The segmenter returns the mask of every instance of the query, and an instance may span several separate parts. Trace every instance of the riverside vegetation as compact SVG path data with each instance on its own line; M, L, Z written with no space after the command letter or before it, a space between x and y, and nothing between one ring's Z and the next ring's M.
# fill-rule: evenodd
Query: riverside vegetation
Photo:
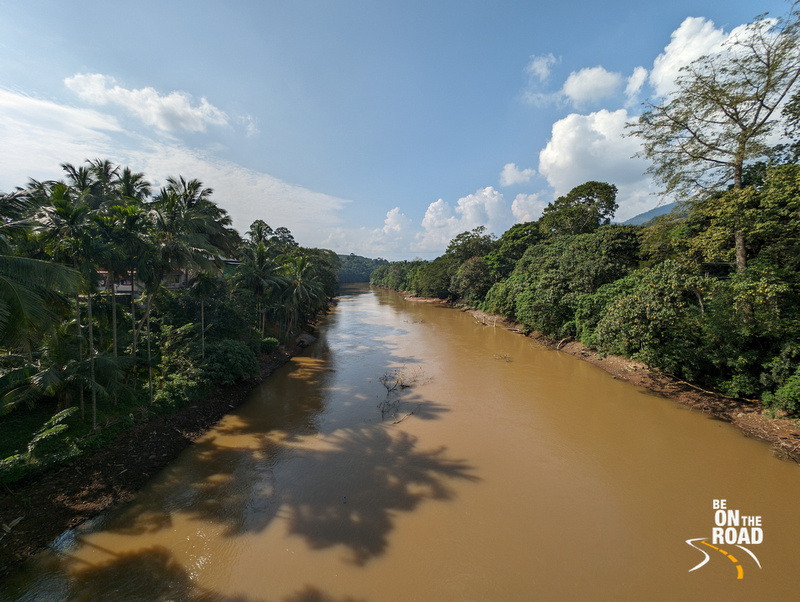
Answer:
M616 204L617 186L592 180L550 203L539 220L515 225L497 239L482 226L451 239L445 254L432 261L394 262L372 272L371 284L471 306L512 320L528 331L537 331L556 340L575 339L603 354L618 354L645 362L648 366L732 397L761 401L771 415L800 415L800 108L798 81L800 74L800 20L796 4L787 17L773 21L757 20L717 55L699 59L684 69L674 92L658 105L650 105L629 130L644 141L642 155L652 161L651 173L666 195L680 202L677 209L642 226L611 224ZM784 134L784 145L769 146L772 134Z
M168 178L166 186L153 195L144 175L99 159L77 166L63 164L64 178L58 181L30 181L25 187L0 197L0 481L6 485L40 473L49 466L80 461L83 454L104 447L119 434L156 416L171 413L234 381L254 377L260 370L258 358L275 351L281 342L292 340L310 319L325 309L336 290L339 260L332 251L299 247L288 228L273 229L262 220L254 222L243 240L231 226L230 216L211 199L212 191L196 179Z

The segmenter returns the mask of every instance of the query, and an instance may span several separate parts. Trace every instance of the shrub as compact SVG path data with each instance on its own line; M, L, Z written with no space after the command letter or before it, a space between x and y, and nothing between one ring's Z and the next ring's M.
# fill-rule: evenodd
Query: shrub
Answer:
M781 409L790 414L797 414L800 410L800 367L787 381L785 385L777 389L774 393L768 392L764 393L763 400L765 406L772 409Z
M260 368L257 359L251 350L245 343L229 339L224 339L209 344L206 348L205 360L201 366L201 372L204 380L210 384L219 385L229 385L241 378L247 378L258 374Z
M271 337L266 337L261 340L260 352L265 354L269 354L277 350L279 343L278 339Z

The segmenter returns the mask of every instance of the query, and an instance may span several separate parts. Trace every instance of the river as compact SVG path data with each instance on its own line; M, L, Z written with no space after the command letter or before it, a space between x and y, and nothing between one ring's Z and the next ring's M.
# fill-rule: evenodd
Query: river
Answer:
M350 287L320 327L318 341L256 388L251 398L166 468L129 504L59 538L53 547L1 587L4 600L335 600L512 600L795 599L798 591L800 466L774 457L768 445L745 437L731 426L613 378L597 368L505 330L477 324L469 314L440 306L408 302L395 293ZM723 544L713 544L714 527L722 530Z

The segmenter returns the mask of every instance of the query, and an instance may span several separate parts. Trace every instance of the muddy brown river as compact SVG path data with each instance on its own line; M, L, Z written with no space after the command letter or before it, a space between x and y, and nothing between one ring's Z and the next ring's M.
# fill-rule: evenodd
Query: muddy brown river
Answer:
M129 504L59 538L48 551L1 587L3 600L237 600L301 601L322 600L796 600L800 583L800 466L774 457L768 445L745 437L731 426L613 378L597 368L502 329L479 325L468 314L435 305L407 302L394 293L351 287L321 326L318 341L259 386L248 401L166 468Z

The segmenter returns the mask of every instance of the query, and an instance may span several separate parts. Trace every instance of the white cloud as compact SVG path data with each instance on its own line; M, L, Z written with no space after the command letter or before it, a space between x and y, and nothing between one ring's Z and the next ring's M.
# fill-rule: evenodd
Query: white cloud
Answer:
M179 175L202 180L203 184L214 189L213 199L231 214L237 230L244 233L255 219L262 219L273 227L284 226L289 228L301 245L316 246L320 244L321 233L337 226L343 221L339 215L349 201L287 183L268 174L243 167L179 145L148 141L143 148L128 151L118 162L146 174L155 187L163 186L167 177Z
M411 220L409 219L401 212L399 207L395 207L388 212L383 227L379 231L385 234L399 234L405 230L411 223Z
M545 93L541 92L541 87L549 79L551 72L551 68L560 61L551 53L542 56L531 55L529 62L525 69L528 79L527 85L523 91L521 97L524 102L540 106L556 102L561 98L560 93Z
M74 108L0 89L0 140L8 141L0 146L0 191L8 192L19 186L24 186L30 177L40 180L58 178L62 173L59 165L64 162L79 163L86 159L109 154L112 148L111 138L123 130L116 119L93 110Z
M539 56L535 55L531 55L529 62L525 70L528 75L532 78L536 78L540 82L544 82L548 79L551 72L551 67L558 62L552 53Z
M541 216L543 211L549 203L542 199L539 193L533 194L518 194L512 204L511 210L517 223L522 223L537 220Z
M665 96L675 89L674 81L678 77L681 67L685 66L704 55L719 51L726 37L722 29L715 28L713 22L701 17L687 17L671 35L671 40L662 53L656 58L648 81L658 96Z
M289 184L269 175L188 148L176 143L168 143L126 134L114 118L92 110L71 108L0 89L0 140L14 140L14 144L0 144L0 190L7 192L26 184L29 178L43 179L58 179L62 177L61 163L82 164L86 159L103 158L145 174L156 189L164 185L167 176L183 175L188 178L197 178L215 191L212 198L231 215L236 229L243 233L255 219L262 219L274 227L287 226L302 245L319 246L322 232L333 230L342 223L341 213L349 201Z
M370 230L363 228L356 229L340 227L330 234L323 244L330 247L346 253L353 252L372 257L395 257L406 254L403 252L408 246L412 221L404 215L398 206L387 212L383 227Z
M180 91L174 91L164 96L151 87L132 90L126 89L116 84L114 78L99 74L76 74L63 82L82 99L92 104L99 105L113 104L121 106L149 125L168 132L179 130L190 132L203 132L208 125L226 125L230 122L226 113L209 103L206 98L201 98L198 105L191 95Z
M626 106L630 106L636 103L638 95L648 76L648 70L641 66L637 66L630 77L628 78L625 93L627 99Z
M249 138L254 137L260 134L260 130L258 126L258 121L253 116L249 115L244 115L238 118L238 122L239 121L244 124L245 128L246 136Z
M645 160L631 158L640 148L640 142L634 137L623 137L625 124L629 119L628 111L621 109L613 112L603 110L586 115L571 114L553 124L551 138L540 154L539 172L547 178L549 184L554 188L556 197L563 195L573 188L587 181L601 181L616 185L619 190L617 200L620 206L616 218L621 221L653 207L657 202L650 196L651 180L643 174L647 167Z
M512 217L502 195L492 187L486 187L458 200L454 211L448 203L441 199L429 205L422 222L423 231L416 235L417 242L411 248L422 251L436 251L443 252L448 242L459 233L471 230L478 226L486 226L488 231L500 235L511 225Z
M531 168L520 170L515 163L508 163L504 166L500 176L500 186L506 187L511 185L529 182L535 174L535 170Z
M571 72L563 86L562 92L576 107L614 96L623 79L621 74L607 71L601 65Z

